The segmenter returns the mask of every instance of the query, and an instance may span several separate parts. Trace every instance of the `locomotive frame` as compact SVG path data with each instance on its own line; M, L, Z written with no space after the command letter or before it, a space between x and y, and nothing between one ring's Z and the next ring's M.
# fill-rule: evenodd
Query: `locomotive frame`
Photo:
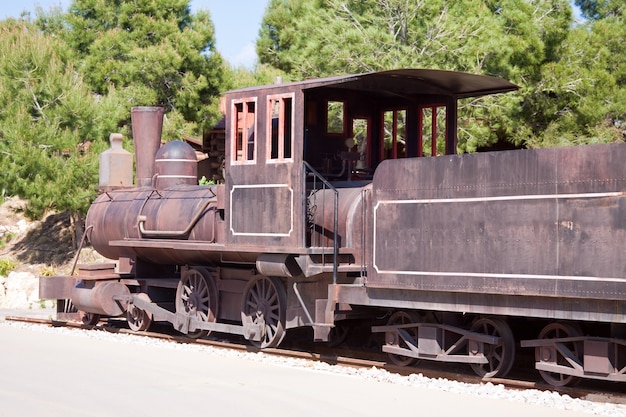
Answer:
M517 90L517 86L499 78L440 70L406 69L326 78L227 91L224 184L198 187L192 155L181 142L170 142L159 149L162 110L151 108L132 109L137 164L137 185L105 183L87 217L86 232L94 248L115 263L79 266L77 275L40 278L40 297L68 299L92 321L99 315L126 315L131 329L146 330L152 321L168 321L180 332L199 338L212 331L240 334L259 347L277 346L288 328L312 326L315 340L337 339L352 323L387 315L386 323L373 322L372 332L385 333L383 349L394 363L407 365L419 359L468 363L481 376L504 376L512 366L517 346L535 348L537 369L548 383L565 386L580 377L626 382L626 264L621 257L626 227L624 203L626 144L457 155L458 100ZM530 337L522 329L538 330Z

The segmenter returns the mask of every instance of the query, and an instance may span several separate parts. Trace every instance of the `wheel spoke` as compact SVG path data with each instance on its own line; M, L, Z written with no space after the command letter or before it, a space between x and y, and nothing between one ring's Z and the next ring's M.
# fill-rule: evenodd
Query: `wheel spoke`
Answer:
M273 306L277 300L278 296L275 292L271 292L269 297L266 297L268 304Z
M280 319L279 314L276 312L274 312L269 315L269 322L272 323L278 323Z
M258 306L262 297L260 297L258 290L259 289L253 289L255 290L251 291L251 302L254 303L254 306Z

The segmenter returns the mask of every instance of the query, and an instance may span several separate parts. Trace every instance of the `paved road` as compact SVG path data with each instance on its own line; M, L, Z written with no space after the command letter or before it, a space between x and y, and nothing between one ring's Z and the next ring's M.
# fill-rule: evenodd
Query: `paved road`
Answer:
M356 377L282 366L238 358L225 357L205 352L189 352L145 344L44 332L0 324L0 417L27 416L33 417L146 416L252 416L257 417L346 416L397 416L411 414L422 416L460 415L466 417L491 415L569 417L590 415L501 400L482 398L360 379Z

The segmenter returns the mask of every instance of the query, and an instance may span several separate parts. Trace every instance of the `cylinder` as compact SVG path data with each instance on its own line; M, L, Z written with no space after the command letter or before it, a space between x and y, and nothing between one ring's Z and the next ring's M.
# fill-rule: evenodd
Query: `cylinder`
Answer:
M131 113L132 132L135 152L136 172L136 182L138 187L146 186L150 186L155 172L154 165L155 155L160 147L163 121L164 109L160 107L132 107Z
M303 273L292 255L286 254L260 254L256 261L257 270L263 275L269 276L290 277L296 276Z
M114 300L114 297L123 297L131 294L127 286L119 282L109 281L96 284L93 288L86 288L78 285L71 290L71 301L77 309L84 312L110 316L119 316L125 312L125 304Z

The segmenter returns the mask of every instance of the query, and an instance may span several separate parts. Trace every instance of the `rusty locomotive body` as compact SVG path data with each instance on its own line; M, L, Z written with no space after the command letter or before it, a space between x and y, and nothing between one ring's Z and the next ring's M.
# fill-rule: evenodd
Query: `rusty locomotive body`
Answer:
M135 107L132 114L137 163L137 185L106 182L87 215L86 234L94 248L115 263L79 266L77 276L41 277L41 298L67 299L90 320L100 315L126 315L131 328L145 331L152 321L170 321L178 331L200 338L211 331L239 334L260 347L278 346L288 328L310 326L317 341L339 339L354 323L373 320L372 331L384 335L383 349L396 364L409 364L420 359L468 363L479 375L503 376L511 369L518 348L535 349L538 372L553 385L565 385L580 377L626 382L626 259L623 254L626 237L626 144L456 155L458 100L516 90L516 86L501 79L455 72L411 69L336 77L237 90L226 93L226 148L223 184L198 186L194 152L177 140L160 147L161 109Z

